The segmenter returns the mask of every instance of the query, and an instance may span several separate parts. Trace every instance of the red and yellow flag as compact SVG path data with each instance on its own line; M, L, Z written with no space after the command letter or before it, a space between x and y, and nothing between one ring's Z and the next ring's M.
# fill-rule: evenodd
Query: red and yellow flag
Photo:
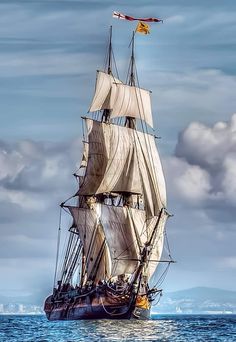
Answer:
M142 23L144 22L139 21L137 25L135 33L136 32L138 32L144 34L150 34L150 28L148 24L146 23Z
M119 12L114 11L113 13L113 17L119 19L131 21L135 21L136 19L136 21L151 22L163 22L163 20L158 18L138 18L126 15Z

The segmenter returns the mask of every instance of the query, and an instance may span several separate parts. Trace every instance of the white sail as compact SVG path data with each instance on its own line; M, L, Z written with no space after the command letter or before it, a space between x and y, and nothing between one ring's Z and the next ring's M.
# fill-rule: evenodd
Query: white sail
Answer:
M146 219L144 211L131 208L101 205L101 216L100 220L104 230L109 248L112 261L112 276L123 274L130 274L134 272L138 264L141 250L144 246L146 231L145 219Z
M84 182L80 188L78 194L83 195L89 195L113 192L123 192L141 193L140 182L138 177L138 173L135 177L134 161L136 158L134 155L135 151L133 147L132 138L126 128L110 124L106 124L87 119L86 120L88 129L89 151L88 165L86 171Z
M111 114L110 118L123 116L132 117L137 119L141 119L148 123L153 128L153 120L152 115L151 104L150 91L136 87L123 84L117 84L117 86L112 88L112 93L114 93L115 100L113 105Z
M154 229L155 233L150 256L147 271L150 278L153 274L161 257L164 240L164 229L167 217L166 211L162 211L161 217L157 228L155 228L158 221L158 217L147 220L145 211L132 208L110 206L98 203L94 203L93 209L87 209L70 206L66 206L70 211L81 240L83 245L86 262L88 279L93 276L93 273L97 264L99 265L95 273L95 280L107 279L111 276L115 276L121 274L132 274L137 267L141 252L145 245L149 240ZM99 252L102 257L98 261Z
M81 241L83 246L85 258L87 274L88 279L94 275L97 278L101 279L105 279L109 278L111 271L111 262L108 251L105 236L102 228L98 221L98 219L96 211L87 209L70 206L66 206L69 209L74 221L74 225L77 229ZM98 261L99 252L101 257ZM98 266L95 273L95 269L98 264Z
M120 193L129 192L143 195L144 203L148 217L158 216L161 209L166 206L166 193L165 182L158 152L155 143L155 139L152 135L143 133L129 128L112 124L108 124L86 119L88 130L88 141L89 145L88 158L88 163L85 175L84 180L77 194L80 195L92 195L115 192Z
M142 133L142 132L135 131L135 147L137 152L138 158L138 166L141 177L141 181L143 186L143 194L145 205L145 209L147 213L147 217L151 217L158 216L161 209L167 205L166 200L166 188L164 176L162 167L158 151L155 142L155 138L151 135Z
M114 100L116 97L117 84L122 82L120 80L109 74L102 71L98 71L97 74L96 84L95 88L95 92L91 105L88 112L92 112L97 111L103 109L111 109L113 108Z
M152 251L151 251L147 269L149 278L153 275L157 267L159 262L157 261L161 260L161 257L162 253L164 244L164 238L165 226L168 215L164 210L161 215L161 217L158 226L156 230L155 237L152 246ZM153 221L149 223L154 226L157 222L157 220L152 220Z

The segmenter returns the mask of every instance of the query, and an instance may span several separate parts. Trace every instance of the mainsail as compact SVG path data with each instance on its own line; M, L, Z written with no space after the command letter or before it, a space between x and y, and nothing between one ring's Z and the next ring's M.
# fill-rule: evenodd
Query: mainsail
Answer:
M108 279L111 273L110 266L110 259L109 252L107 246L105 235L97 216L95 210L90 210L78 207L68 206L74 221L73 224L76 228L83 246L85 261L86 268L87 278L96 281L102 279Z
M106 193L129 193L142 195L146 212L148 217L157 216L162 208L166 206L166 192L164 176L158 152L155 143L155 139L152 135L125 127L116 125L111 123L107 124L89 119L86 119L88 134L88 163L83 181L76 195L94 195Z

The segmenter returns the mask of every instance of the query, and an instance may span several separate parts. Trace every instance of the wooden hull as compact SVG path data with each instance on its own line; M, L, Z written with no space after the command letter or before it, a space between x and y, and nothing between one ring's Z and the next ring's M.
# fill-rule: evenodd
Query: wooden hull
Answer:
M113 298L103 296L91 299L89 296L82 298L75 299L73 303L60 302L55 301L53 304L51 301L51 296L46 299L44 309L44 310L49 321L58 320L69 320L102 319L150 319L150 310L136 307L133 302L133 298L126 299L120 298L113 299Z

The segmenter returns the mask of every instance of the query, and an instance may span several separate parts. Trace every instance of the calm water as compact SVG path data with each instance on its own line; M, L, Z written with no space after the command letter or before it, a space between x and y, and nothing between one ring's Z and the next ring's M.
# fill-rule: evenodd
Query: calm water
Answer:
M236 341L236 315L215 316L179 315L153 316L154 319L149 321L113 321L109 320L93 321L48 322L44 316L0 316L0 342L23 342L27 341L38 342L58 342L65 341L69 342L76 341L125 341L129 342L134 341L161 341L180 342L189 341L187 342L198 341L211 342L223 341L227 342Z

